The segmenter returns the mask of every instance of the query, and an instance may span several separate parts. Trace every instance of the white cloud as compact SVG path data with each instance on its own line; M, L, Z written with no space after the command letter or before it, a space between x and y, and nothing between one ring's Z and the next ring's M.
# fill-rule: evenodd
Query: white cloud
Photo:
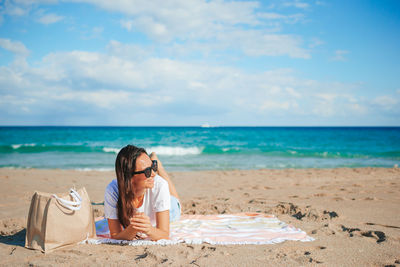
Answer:
M290 35L277 34L267 33L261 30L236 30L238 31L226 32L222 32L215 36L216 41L212 42L192 42L181 44L174 44L170 50L179 51L179 53L186 54L193 52L201 52L206 55L212 54L214 52L229 50L236 50L243 53L247 56L255 57L264 56L284 56L286 55L293 58L300 58L307 59L311 58L310 51L301 47L302 43L302 38Z
M337 50L336 49L335 54L331 59L331 60L336 61L345 61L348 59L345 56L350 52L346 50Z
M20 4L27 6L35 4L42 4L40 3L47 4L54 4L58 2L58 0L14 0L15 3Z
M104 30L104 28L102 27L93 27L93 28L85 30L84 28L81 33L81 37L83 40L87 40L99 38L101 37Z
M132 20L128 20L124 19L125 20L120 20L120 23L122 27L129 31L132 31L134 23L136 23Z
M310 55L307 50L300 48L302 42L301 38L297 38L291 35L273 34L266 34L261 31L253 30L249 31L238 31L227 34L222 33L218 36L219 40L228 45L240 47L246 55L253 56L275 56L288 55L295 58L310 58Z
M325 101L331 102L337 98L338 96L337 94L323 93L319 93L315 95L316 97L321 99Z
M374 99L373 99L372 103L378 106L382 109L388 111L392 111L396 109L398 110L399 108L399 99L397 99L393 96L387 95L382 95L384 96L379 96Z
M354 95L349 93L351 90L352 85L334 83L332 84L328 84L324 86L321 83L320 88L327 87L325 86L332 88L331 92L320 93L316 93L310 96L315 99L314 106L311 111L317 116L330 117L332 118L336 117L347 117L351 115L358 116L368 114L370 111L367 106L367 103L361 103L366 101L364 101Z
M146 1L142 0L130 1L119 0L115 1L104 1L84 0L79 2L90 3L106 10L124 14L128 17L120 20L120 26L129 31L138 31L143 32L152 39L162 43L178 42L172 44L180 50L202 51L207 54L215 50L228 49L239 49L247 55L254 56L288 56L296 58L310 58L310 53L302 47L302 39L298 36L270 32L280 28L279 23L296 23L304 18L304 14L296 14L286 15L268 12L257 12L260 3L254 2L234 2L197 0L191 1L178 0L173 2L165 1ZM262 29L256 28L261 26Z
M304 14L299 13L295 14L287 15L276 13L270 13L266 12L264 13L257 13L257 17L261 19L276 21L279 21L290 24L296 23L304 19Z
M310 5L307 3L296 0L294 1L289 2L285 2L284 1L283 6L288 7L293 7L302 9L306 9L309 8Z
M147 58L154 52L154 49L150 46L148 46L144 47L136 44L124 44L120 42L113 40L111 40L107 46L107 50L109 54L120 58L130 59L131 60L135 60Z
M262 111L269 110L267 111L274 110L287 110L291 108L292 107L298 107L297 101L296 103L295 101L293 102L285 101L283 102L267 100L268 101L265 101L261 104L260 109Z
M39 22L46 25L56 23L64 19L64 18L65 17L54 14L47 14L42 16L38 19L38 23Z
M275 86L271 86L269 89L269 92L272 94L277 94L281 92L282 90L280 87L280 86L273 85Z
M364 115L368 113L368 108L364 105L356 103L352 103L354 104L349 104L349 108L355 112L356 113L362 115Z
M318 38L315 38L315 37L311 39L309 46L309 48L313 48L323 45L325 42Z
M261 123L272 116L305 116L338 118L345 118L350 114L364 114L368 112L363 103L350 92L355 85L335 83L322 83L317 81L297 78L291 68L249 73L237 68L213 65L205 62L191 62L155 57L150 54L140 56L143 47L137 45L111 41L104 53L81 51L49 53L33 66L28 65L22 69L18 69L13 65L0 67L0 92L3 100L0 104L0 121L4 122L6 118L13 118L21 124L25 124L9 112L30 113L23 118L52 118L57 114L61 121L76 121L77 110L83 114L81 123L90 123L92 117L92 124L139 124L147 118L152 118L152 124L165 125L169 121L184 124L202 123L206 120L213 124L214 120L234 124L245 124L249 121ZM125 114L136 114L128 120Z
M253 10L260 5L255 2L233 2L196 0L190 1L180 0L170 1L154 0L156 1L136 0L129 1L121 0L110 1L106 0L80 0L72 2L81 2L90 3L109 11L119 12L129 16L140 17L150 17L161 23L165 23L171 26L178 27L180 23L182 27L188 28L198 27L200 24L217 22L230 25L242 23L247 24L258 24L257 20L254 15Z
M16 5L9 1L5 1L4 4L3 10L4 14L10 15L13 16L23 16L29 13L30 8L28 7L21 7L17 5Z
M288 87L285 89L287 93L291 96L296 98L300 98L301 96L301 94L297 92L297 91L290 87Z
M58 0L2 0L4 1L0 1L0 3L3 2L4 4L0 9L0 17L1 19L3 15L15 16L19 17L28 15L32 10L35 5L44 4L54 4L58 2Z
M97 91L80 91L78 95L77 92L72 91L68 91L61 94L56 94L52 96L53 99L63 101L82 101L92 105L98 106L100 108L104 108L110 110L118 108L122 104L126 105L130 103L129 99L135 98L132 93L124 91L102 90Z
M233 2L196 0L190 1L180 0L172 1L152 1L138 0L130 1L118 0L114 1L98 0L84 0L79 2L84 2L92 4L106 10L125 14L127 18L120 21L122 27L130 30L142 31L152 38L159 41L170 41L176 39L197 39L212 38L215 34L215 32L222 31L239 24L252 25L258 25L261 23L254 10L260 5L255 2Z
M200 51L207 54L227 49L239 50L249 56L287 56L295 58L310 58L310 51L302 47L303 41L301 37L290 34L281 33L281 23L296 23L304 19L304 15L299 13L293 14L283 14L259 11L260 2L239 1L199 0L188 1L184 0L166 1L158 0L154 1L136 0L129 1L121 0L110 1L106 0L66 0L75 3L88 3L108 11L124 14L126 18L120 20L121 27L133 32L138 31L145 33L148 37L162 44L169 43L190 53ZM26 11L25 14L38 3L51 3L55 1L26 1L13 2L12 6ZM44 14L37 21L44 24L52 24L60 21L65 18L56 14ZM82 34L84 40L99 37L100 33L90 32ZM294 6L303 6L302 2L295 1ZM39 10L39 14L45 12Z
M29 51L25 46L24 44L18 41L12 41L9 39L0 38L0 47L9 51L19 56L21 56L25 57L29 55Z

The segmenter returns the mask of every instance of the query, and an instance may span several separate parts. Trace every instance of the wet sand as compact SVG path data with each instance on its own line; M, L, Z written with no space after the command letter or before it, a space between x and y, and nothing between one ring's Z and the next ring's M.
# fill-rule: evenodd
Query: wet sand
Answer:
M77 188L85 186L93 203L103 203L104 188L116 175L112 172L25 169L27 170L0 169L0 265L30 265L34 266L67 265L126 265L157 266L161 265L184 266L274 266L278 265L293 266L313 265L328 266L383 266L387 265L400 266L400 168L339 168L337 169L299 169L271 170L178 172L171 173L171 177L175 184L180 195L184 214L208 214L231 213L248 211L274 214L281 220L300 228L317 240L310 242L296 242L292 241L271 245L246 245L214 246L206 244L198 245L145 246L139 247L108 245L78 245L46 254L24 248L26 221L31 197L35 190L54 193L65 192L74 184ZM103 216L103 205L93 205L95 216Z

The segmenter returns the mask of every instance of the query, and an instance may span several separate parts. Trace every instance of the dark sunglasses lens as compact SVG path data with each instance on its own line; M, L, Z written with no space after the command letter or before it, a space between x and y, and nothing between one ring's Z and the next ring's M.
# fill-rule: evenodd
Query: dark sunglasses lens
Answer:
M148 178L151 176L151 171L152 171L150 167L146 168L144 171L144 173L147 179Z
M154 160L152 165L152 169L156 172L158 168L157 160Z

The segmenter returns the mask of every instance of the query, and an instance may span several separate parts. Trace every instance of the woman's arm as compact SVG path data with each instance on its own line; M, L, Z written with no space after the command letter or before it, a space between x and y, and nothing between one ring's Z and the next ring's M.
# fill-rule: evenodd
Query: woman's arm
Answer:
M122 225L120 224L119 220L115 219L108 219L108 222L110 233L111 238L115 239L126 240L131 240L135 239L137 233L140 232L144 233L151 238L151 240L169 239L169 210L164 211L156 213L156 219L157 227L154 227L151 225L149 217L143 213L139 213L133 216L131 220L131 224L127 228L123 229Z
M142 232L146 234L152 240L156 241L162 239L169 239L169 210L160 212L156 212L156 222L157 226L155 228L151 225L149 217L144 214L145 213L140 213L134 216L131 220L131 224L134 229L138 232Z
M163 178L168 182L170 194L178 199L179 199L179 197L175 187L166 171L165 170L161 162L158 158L155 152L152 152L150 155L151 160L157 160L158 166L158 168L157 173Z
M130 225L126 228L124 230L118 219L108 219L108 224L111 238L115 239L126 240L133 240L136 236L137 232L138 231L131 226L133 225Z

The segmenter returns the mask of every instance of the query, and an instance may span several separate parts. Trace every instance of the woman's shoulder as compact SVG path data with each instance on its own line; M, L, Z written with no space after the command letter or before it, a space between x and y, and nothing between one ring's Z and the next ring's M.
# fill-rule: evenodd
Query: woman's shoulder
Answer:
M113 179L107 186L105 192L105 196L110 196L114 198L116 197L118 200L118 184L116 179Z
M157 174L154 178L154 188L158 190L163 187L168 186L168 182L165 179L158 175Z
M169 189L168 182L160 176L158 175L157 174L154 178L154 187L151 189L151 193L155 196L159 195L161 192L168 191L169 193Z
M117 189L118 191L118 184L116 179L114 179L107 185L106 189Z

